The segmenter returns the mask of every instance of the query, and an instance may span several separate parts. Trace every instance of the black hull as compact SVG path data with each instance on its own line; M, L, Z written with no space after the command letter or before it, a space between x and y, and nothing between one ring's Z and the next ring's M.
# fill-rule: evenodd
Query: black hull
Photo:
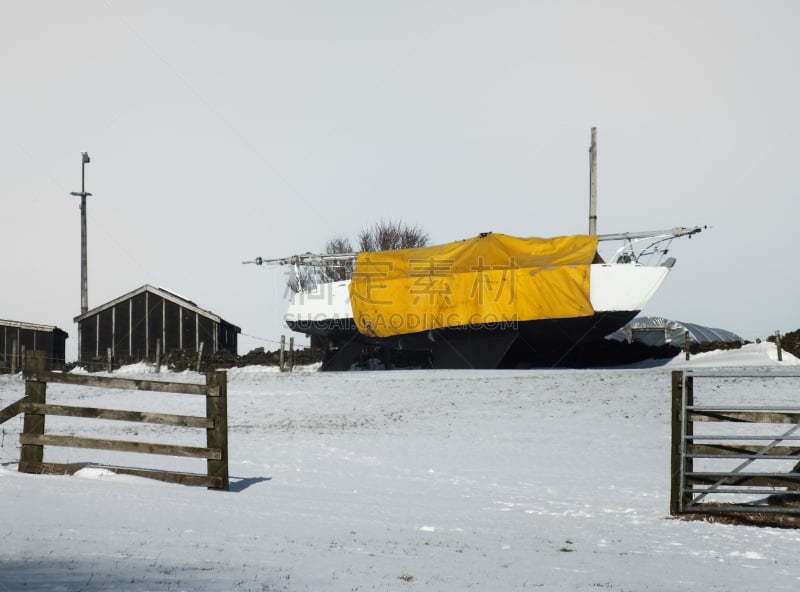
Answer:
M323 344L327 354L321 370L349 370L352 366L365 358L380 356L388 368L409 361L419 366L438 369L479 369L589 366L597 357L597 349L604 337L622 327L636 316L639 311L600 312L588 317L540 320L503 324L448 328L383 338L372 338L358 333L352 319L307 323L287 322L292 330L312 336L312 344Z

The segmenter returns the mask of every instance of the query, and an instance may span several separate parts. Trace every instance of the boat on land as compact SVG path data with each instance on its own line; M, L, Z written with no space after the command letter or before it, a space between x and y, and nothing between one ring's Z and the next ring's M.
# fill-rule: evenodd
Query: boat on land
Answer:
M576 366L596 344L631 321L649 302L676 263L668 254L673 239L697 235L703 228L696 226L649 232L576 235L547 238L522 238L488 232L465 240L435 246L374 252L296 255L275 259L258 258L244 263L288 266L291 296L284 320L290 329L310 336L312 345L324 348L323 370L348 370L363 359L377 357L388 367L411 364L421 367L444 369L477 369Z

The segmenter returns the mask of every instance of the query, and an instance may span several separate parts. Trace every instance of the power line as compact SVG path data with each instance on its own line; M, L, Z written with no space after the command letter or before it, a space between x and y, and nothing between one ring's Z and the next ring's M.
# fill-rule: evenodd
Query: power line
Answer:
M247 337L261 341L272 343L280 344L280 341L266 338L245 333L240 333L241 336Z

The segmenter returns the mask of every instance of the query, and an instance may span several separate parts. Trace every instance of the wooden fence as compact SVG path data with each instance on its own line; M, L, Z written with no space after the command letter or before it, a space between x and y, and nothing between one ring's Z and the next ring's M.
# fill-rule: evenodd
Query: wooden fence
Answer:
M197 458L205 458L207 462L207 475L122 467L104 467L117 473L135 475L180 484L205 486L210 489L229 490L227 428L227 378L225 372L207 372L205 385L67 374L46 371L44 355L40 352L33 352L23 373L26 381L24 398L2 411L0 415L24 412L23 430L20 436L21 447L19 471L27 473L72 473L83 467L76 464L44 463L44 446L57 446ZM111 389L120 389L206 396L206 417L47 404L46 393L48 382ZM206 429L206 447L186 446L45 434L45 419L47 415L145 423Z
M675 515L695 513L773 513L800 514L800 435L800 372L707 372L683 370L672 372L672 429L670 514ZM702 396L698 399L696 389L701 378Z

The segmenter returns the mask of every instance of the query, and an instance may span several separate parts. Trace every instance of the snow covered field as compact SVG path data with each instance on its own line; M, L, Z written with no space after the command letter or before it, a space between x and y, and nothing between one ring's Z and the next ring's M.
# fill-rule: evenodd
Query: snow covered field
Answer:
M495 591L520 590L800 590L800 532L669 519L670 370L683 365L709 367L776 366L774 346L765 343L726 353L714 352L656 368L579 371L417 371L280 374L259 366L229 371L230 492L210 491L85 469L72 477L18 474L20 417L0 426L0 592L21 590L354 591L376 590ZM124 438L202 445L202 438L159 427L48 417L48 432ZM136 455L114 460L98 451L45 448L45 461L116 462L204 472L204 462ZM197 403L155 393L121 393L115 406L192 413ZM107 396L76 387L49 385L48 400L110 407ZM23 396L24 384L18 376L0 376L0 409ZM171 380L199 381L199 375L168 375ZM133 377L146 371L142 366L122 370ZM797 368L798 360L785 354L783 365Z

